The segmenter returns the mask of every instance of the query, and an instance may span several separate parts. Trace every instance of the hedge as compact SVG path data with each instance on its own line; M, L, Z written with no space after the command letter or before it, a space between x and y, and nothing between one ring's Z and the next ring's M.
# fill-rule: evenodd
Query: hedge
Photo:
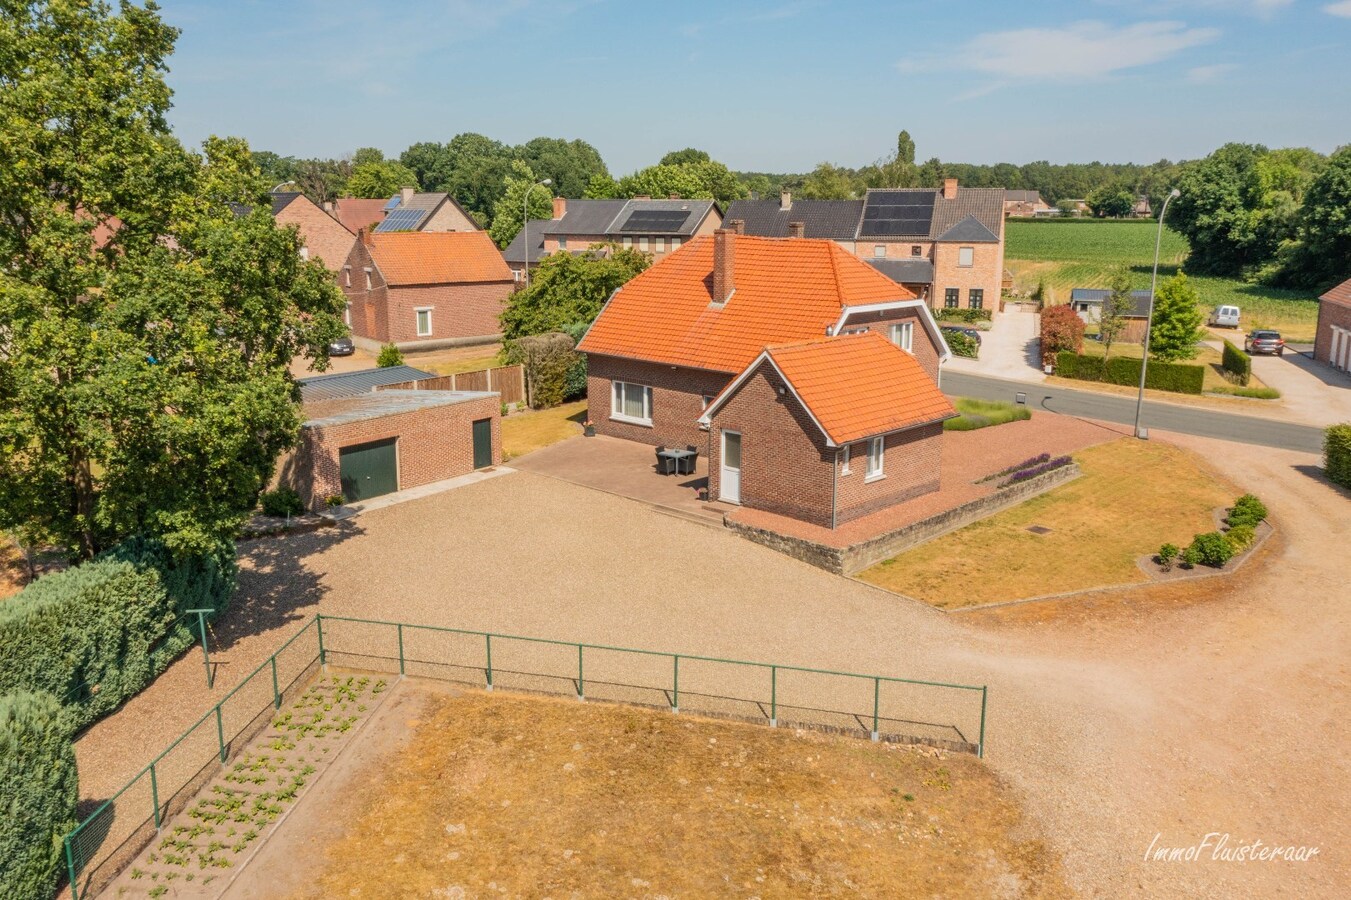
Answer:
M974 359L978 357L980 347L975 338L960 331L943 331L943 337L952 353L956 356Z
M948 308L941 308L936 311L936 318L940 321L958 321L971 324L981 321L992 321L992 309Z
M1250 383L1252 363L1251 356L1225 338L1222 356L1222 368L1233 376L1238 384L1245 387Z
M47 693L19 692L0 696L0 861L0 897L16 900L48 900L54 895L59 881L61 838L75 826L78 785L71 724L58 699Z
M1327 427L1325 431L1324 454L1324 466L1327 477L1333 482L1351 490L1351 422Z
M1105 358L1062 351L1056 357L1055 374L1072 379L1095 381L1131 386L1139 385L1141 360L1124 357ZM1202 394L1205 369L1202 365L1170 363L1151 361L1148 367L1145 387L1152 389L1192 394Z
M0 693L46 691L67 708L70 725L78 730L108 713L144 687L195 640L195 618L184 614L189 609L223 610L234 590L236 568L232 544L224 544L207 556L177 559L158 541L133 539L79 566L43 577L0 606Z

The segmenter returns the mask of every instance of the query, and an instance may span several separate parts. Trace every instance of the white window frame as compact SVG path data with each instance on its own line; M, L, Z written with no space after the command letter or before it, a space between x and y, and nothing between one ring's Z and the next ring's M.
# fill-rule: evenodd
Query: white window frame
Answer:
M913 352L913 321L892 323L889 328L889 337L892 343L907 352Z
M666 249L664 237L656 237L654 240L654 252L660 253L664 253Z
M351 266L344 266L345 286L350 288L352 286L351 273Z
M560 250L567 250L567 237L559 237L557 240L557 248Z
M645 385L615 380L612 384L610 418L614 420L648 427L652 427L652 387ZM630 416L623 412L625 395L633 390L640 390L642 393L643 417Z
M434 333L432 318L434 307L419 307L414 309L415 317L415 328L417 337L430 337ZM427 330L423 332L421 319L424 312L426 314Z
M670 240L670 250L673 252L681 247L682 239L679 237L672 237Z
M373 289L372 272L372 268L366 268L364 269L366 284L366 290L369 291Z
M624 249L631 249L633 245L632 237L626 236L622 239L622 245Z
M873 258L885 258L887 254L885 245L881 244L876 244L873 249Z
M958 267L968 268L974 266L974 247L959 247Z
M347 301L345 305L344 316L344 321L346 325L351 326L351 302Z
M851 474L850 462L851 458L851 445L845 444L841 449L841 468L840 472L841 476L846 476Z
M866 481L870 482L884 478L885 447L884 438L880 436L869 439L867 454Z
M306 245L300 248L299 255L302 260L308 260L310 253L309 249Z

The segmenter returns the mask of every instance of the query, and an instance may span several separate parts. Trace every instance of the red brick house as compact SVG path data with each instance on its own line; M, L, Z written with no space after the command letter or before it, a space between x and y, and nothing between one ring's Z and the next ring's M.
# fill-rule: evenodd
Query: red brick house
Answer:
M513 290L513 274L485 231L369 233L362 229L348 255L338 282L348 298L347 318L355 340L370 350L389 341L406 348L430 349L435 347L490 342L500 337L499 315Z
M294 225L298 229L302 242L300 253L303 259L318 259L336 276L356 239L355 232L350 230L300 192L273 192L271 196L271 211L278 226ZM233 204L235 212L240 215L247 215L251 207L241 204Z
M590 415L600 433L656 445L695 447L710 460L710 497L781 513L828 526L937 488L940 423L955 413L938 390L939 368L949 351L925 302L829 240L755 238L722 229L668 256L615 292L578 347L588 354Z
M1344 372L1351 372L1351 278L1321 294L1314 352L1314 358Z

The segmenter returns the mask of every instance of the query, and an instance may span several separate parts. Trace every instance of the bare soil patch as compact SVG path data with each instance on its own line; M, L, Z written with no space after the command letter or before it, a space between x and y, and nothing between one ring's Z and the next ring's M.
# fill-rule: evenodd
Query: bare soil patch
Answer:
M324 816L293 818L266 849L274 857L293 861L284 886L294 898L387 896L393 884L402 896L785 896L889 895L901 884L913 895L1067 897L1058 862L1035 835L1009 791L985 765L969 757L813 733L778 730L611 705L467 691L459 695L431 692L402 725L407 737L391 754L321 786Z

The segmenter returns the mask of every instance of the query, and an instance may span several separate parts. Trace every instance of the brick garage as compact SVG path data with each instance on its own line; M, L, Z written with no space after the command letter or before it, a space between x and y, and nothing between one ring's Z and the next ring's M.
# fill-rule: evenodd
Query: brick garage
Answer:
M1314 351L1314 359L1328 364L1343 371L1351 371L1351 278L1321 295Z
M341 450L393 441L397 491L467 474L476 469L474 455L474 423L487 421L491 442L490 465L501 464L500 395L484 392L418 391L395 390L306 404L307 416L297 449L282 460L276 481L297 491L308 509L325 509L328 497L344 493L341 478Z

